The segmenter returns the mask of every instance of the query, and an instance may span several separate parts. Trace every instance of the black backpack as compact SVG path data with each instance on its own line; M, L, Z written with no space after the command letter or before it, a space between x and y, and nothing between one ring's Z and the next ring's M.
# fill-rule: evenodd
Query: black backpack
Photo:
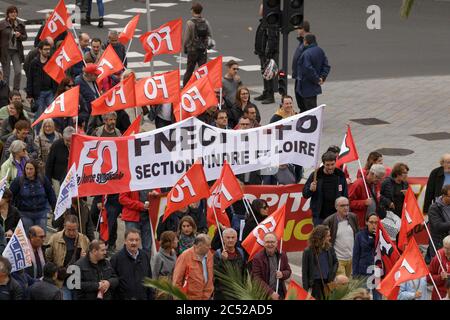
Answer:
M194 33L194 37L193 46L198 50L206 50L208 46L208 33L209 29L205 19L203 18L199 18L201 19L191 19L195 26Z

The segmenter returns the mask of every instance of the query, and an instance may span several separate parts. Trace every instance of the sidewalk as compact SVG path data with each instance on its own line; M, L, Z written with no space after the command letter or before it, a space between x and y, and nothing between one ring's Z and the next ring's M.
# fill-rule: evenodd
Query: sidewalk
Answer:
M428 176L431 170L439 165L439 160L442 154L450 151L450 76L432 76L424 77L326 82L323 88L324 93L318 97L318 103L327 105L325 110L324 127L320 149L322 154L331 144L340 146L346 130L346 124L350 124L358 152L363 166L369 152L382 148L399 148L412 150L412 154L405 156L384 156L384 163L392 167L397 161L405 162L410 168L409 176ZM257 104L262 116L262 123L266 125L279 104L280 99L278 94L277 104L265 105ZM427 141L410 135L437 132L446 132L448 137L444 140ZM388 124L366 126L349 120L361 118L375 118L388 122ZM352 178L357 168L357 161L348 165ZM295 100L294 85L290 80L288 92ZM262 92L262 86L249 88L254 98L254 92Z

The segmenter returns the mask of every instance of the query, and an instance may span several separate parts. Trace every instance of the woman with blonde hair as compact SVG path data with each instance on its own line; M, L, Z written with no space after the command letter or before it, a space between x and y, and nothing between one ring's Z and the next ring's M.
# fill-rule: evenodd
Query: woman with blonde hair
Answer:
M36 151L38 149L38 157L37 159L42 173L46 172L45 171L45 166L50 149L51 145L57 140L62 138L62 134L55 130L55 124L53 119L49 118L44 120L39 133L35 138L34 142Z

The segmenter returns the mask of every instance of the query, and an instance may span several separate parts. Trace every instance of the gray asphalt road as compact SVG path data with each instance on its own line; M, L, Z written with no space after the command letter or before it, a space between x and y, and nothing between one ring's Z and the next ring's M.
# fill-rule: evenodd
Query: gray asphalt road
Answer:
M309 20L320 45L326 50L332 69L328 82L355 79L403 77L422 75L449 74L450 40L450 2L446 0L417 0L411 17L405 21L399 17L400 0L338 0L305 0L305 17ZM204 2L204 14L211 23L218 52L210 54L210 58L220 54L240 59L240 64L251 71L242 70L241 74L244 82L249 85L261 85L260 75L257 70L258 60L253 53L254 37L258 19L257 13L259 1L253 0L209 0ZM169 20L181 17L185 20L189 18L190 1L168 0L150 1L154 10L151 14L153 28ZM45 15L36 11L55 7L57 0L22 1L0 0L1 8L14 1L19 7L21 16L26 19L37 19ZM145 0L108 0L105 4L106 14L118 14L131 16L145 7ZM123 28L130 18L107 16L106 20L112 24L101 30L92 26L82 28L93 36L106 37L107 28ZM366 26L367 7L373 4L379 5L381 9L381 30L368 30ZM154 70L163 71L174 69L178 65L175 57L164 55L154 59L161 62ZM135 38L130 51L144 53L140 43ZM297 44L295 33L290 34L290 52L294 51ZM145 13L139 24L140 34L147 30ZM141 56L129 60L137 63L143 60ZM150 68L143 66L137 72L148 72ZM94 4L92 18L97 17L97 9ZM73 1L66 1L70 5Z

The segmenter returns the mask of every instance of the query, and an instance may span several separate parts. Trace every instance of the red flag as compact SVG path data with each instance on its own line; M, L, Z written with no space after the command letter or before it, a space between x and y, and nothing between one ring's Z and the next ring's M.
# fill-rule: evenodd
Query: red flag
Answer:
M135 30L139 21L140 15L138 14L131 19L120 34L118 39L120 43L124 45L129 42L132 38L135 32Z
M109 232L107 215L106 204L106 200L107 200L106 196L102 196L102 207L99 219L100 219L100 224L99 228L100 240L101 238L105 242L109 240Z
M182 20L180 17L179 19L173 20L162 25L158 28L147 32L140 37L140 40L146 52L144 59L144 63L152 60L153 56L167 53L168 54L176 54L181 51L182 43Z
M345 136L340 149L341 149L336 161L336 167L340 168L343 164L351 162L359 159L359 158L355 144L352 135L350 127L348 124L347 128L347 132Z
M210 189L211 195L208 199L207 204L207 221L208 225L212 225L216 224L214 213L214 210L220 223L227 227L231 226L229 219L225 211L230 205L243 198L244 195L240 185L229 164L225 161L224 165L222 169L221 175Z
M213 105L217 105L218 103L216 96L208 76L195 80L191 85L184 87L182 91L180 100L173 105L173 112L177 121L202 114L204 112Z
M68 33L66 37L60 46L45 65L43 69L48 75L58 83L60 83L66 76L65 71L77 63L83 60L83 58L71 33Z
M242 243L242 247L249 253L249 257L248 261L252 260L255 254L264 249L264 235L271 232L276 234L280 242L282 238L284 233L285 220L286 214L286 205L284 205L275 211L264 220L256 226L253 230Z
M202 164L195 162L192 166L181 178L175 185L169 193L167 197L167 206L164 214L163 221L165 221L170 215L172 213L204 198L206 198L210 196L209 187L204 172Z
M423 224L424 220L423 216L417 203L417 200L411 188L412 187L408 187L405 197L403 206L401 226L399 231L398 242L398 249L403 250L407 244L409 239L412 234L411 231L418 225Z
M180 90L180 80L179 69L145 78L137 81L135 86L136 106L153 105L167 103L172 103L179 100Z
M129 77L120 82L98 98L91 102L92 110L92 115L98 115L105 114L110 112L124 109L136 106L135 99L135 77L133 72Z
M140 126L142 118L142 115L139 115L130 125L127 130L123 133L123 136L128 136L136 134L140 132Z
M388 274L398 260L400 255L395 244L391 240L388 234L384 228L380 220L378 220L377 228L376 232L375 241L375 248L378 256L380 256L382 265L381 266L384 275Z
M403 283L410 280L414 280L425 276L429 274L428 268L414 238L411 238L404 252L400 258L395 264L390 272L386 276L380 284L380 289L377 291L386 296L390 296L393 289Z
M197 70L195 70L186 85L186 87L189 86L197 80L208 75L212 85L214 89L222 88L222 55L216 58L199 67Z
M40 35L39 40L43 41L46 37L50 36L53 40L57 37L62 33L67 30L68 26L71 22L70 17L67 11L67 9L63 0L60 0L54 10L51 16L47 20L41 34Z
M102 80L115 73L120 71L124 69L124 67L121 60L118 56L111 44L105 49L105 50L100 58L96 68L102 73L97 77L97 85L100 86Z
M287 288L287 292L285 300L315 300L305 289L298 284L295 280L291 279L289 284Z
M48 118L73 117L78 116L79 96L79 85L73 88L64 92L60 95L46 108L42 114L31 126L34 126L41 121Z

